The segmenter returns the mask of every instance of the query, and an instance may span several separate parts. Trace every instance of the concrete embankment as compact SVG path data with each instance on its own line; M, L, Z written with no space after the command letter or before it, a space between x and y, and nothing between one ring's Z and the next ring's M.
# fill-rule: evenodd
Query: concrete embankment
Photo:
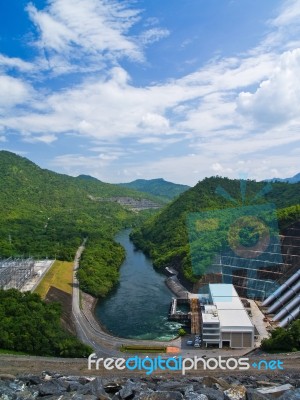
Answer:
M175 275L168 278L166 278L165 282L168 287L172 292L173 294L179 298L188 298L189 293L185 287L180 283L177 277Z

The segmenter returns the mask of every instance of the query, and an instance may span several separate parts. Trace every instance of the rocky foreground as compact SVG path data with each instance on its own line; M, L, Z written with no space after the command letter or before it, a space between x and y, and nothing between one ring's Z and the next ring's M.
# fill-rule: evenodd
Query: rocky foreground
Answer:
M29 374L16 376L5 374L0 375L0 400L30 400L34 399L53 400L128 400L132 399L143 400L262 400L270 399L289 400L300 399L300 373L268 377L262 375L258 377L252 376L234 376L215 377L209 376L170 378L160 376L128 379L124 378L113 378L66 376L56 373L44 372L40 375Z

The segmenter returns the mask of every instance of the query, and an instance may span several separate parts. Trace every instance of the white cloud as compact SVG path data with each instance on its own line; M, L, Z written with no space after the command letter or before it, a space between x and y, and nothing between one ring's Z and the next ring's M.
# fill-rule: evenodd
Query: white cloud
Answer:
M300 4L299 0L288 0L283 3L281 12L280 12L278 16L271 21L271 25L278 27L286 26L294 23L298 24L300 17Z
M244 114L252 117L255 121L264 123L274 125L289 121L290 122L296 118L300 118L299 112L300 96L300 48L286 52L278 59L278 64L268 79L261 82L259 87L254 93L246 92L239 93L238 106L238 110Z
M48 7L41 11L36 8L32 3L28 5L27 9L31 19L40 30L40 38L37 43L40 48L45 48L49 53L49 58L56 54L62 55L67 59L77 59L78 62L84 56L95 62L106 52L106 57L121 57L125 56L134 60L143 60L143 55L139 46L133 38L127 35L128 31L138 20L140 11L129 7L114 0L108 2L104 0L50 0Z
M169 126L169 121L164 117L158 114L152 113L148 113L142 117L142 122L141 120L140 127L144 130L150 130L153 134L153 130L160 130L156 133L162 133L162 131L168 130Z
M130 139L127 153L95 145L93 157L71 154L56 159L54 165L74 171L87 167L90 174L100 167L110 176L109 166L118 160L127 160L126 155L136 152L130 143L141 147L157 149L185 140L193 147L194 156L170 157L158 162L148 163L146 168L140 165L127 165L119 170L119 178L126 169L126 177L135 175L137 171L147 177L164 176L177 180L192 171L220 172L233 175L236 168L249 167L251 156L257 163L254 169L257 177L267 177L263 159L270 158L270 170L288 171L281 158L269 156L272 151L276 152L282 146L296 146L299 140L300 124L299 108L300 100L300 44L295 35L296 27L291 34L290 25L300 24L300 1L286 1L279 16L269 23L270 31L256 47L245 53L231 57L215 58L197 70L181 78L140 86L136 85L126 69L120 65L122 56L134 61L144 61L143 47L172 34L167 30L157 26L158 19L148 21L151 27L144 32L131 35L130 29L141 16L140 11L125 3L101 0L49 0L48 7L39 11L32 3L28 7L29 15L40 31L37 44L45 53L49 67L57 69L57 74L62 73L95 71L90 75L81 75L76 84L67 80L64 88L51 92L41 89L37 99L29 84L22 80L4 75L0 77L0 106L17 107L0 119L0 123L8 130L20 131L25 141L51 143L64 134L81 136L89 140L120 144L123 139ZM26 72L30 70L31 65L21 60L0 56L0 64ZM45 62L40 68L46 68Z
M35 143L42 142L40 143L50 144L57 140L57 138L55 135L51 134L39 136L35 136L27 135L25 134L23 137L23 141L26 142L31 143Z
M170 35L170 31L166 29L158 28L152 28L146 31L141 34L139 39L144 45L148 45L156 42Z
M28 84L19 79L6 75L0 75L0 89L1 87L0 96L0 113L1 109L7 109L26 102L26 100L30 99L33 91Z
M2 54L0 54L0 68L15 68L19 70L24 72L31 71L34 69L34 65L33 64L22 60L23 59L18 58L14 58L8 57Z

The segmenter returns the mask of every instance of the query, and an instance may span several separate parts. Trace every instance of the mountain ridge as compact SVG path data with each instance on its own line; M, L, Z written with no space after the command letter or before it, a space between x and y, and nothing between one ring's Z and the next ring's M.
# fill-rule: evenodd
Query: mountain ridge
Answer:
M153 179L148 179L150 180L142 179L138 179L131 182L117 184L121 186L133 189L160 197L168 201L172 200L183 193L190 188L190 186L181 184L177 184L172 182L167 181L162 178L157 178Z
M273 178L265 180L265 182L285 182L293 184L296 183L300 182L300 173L298 173L292 177L288 178Z

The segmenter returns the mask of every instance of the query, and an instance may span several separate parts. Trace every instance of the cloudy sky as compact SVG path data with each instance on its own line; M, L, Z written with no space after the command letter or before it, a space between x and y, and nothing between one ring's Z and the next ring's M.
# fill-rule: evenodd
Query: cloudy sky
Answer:
M0 148L12 151L25 156L43 167L72 175L89 174L107 182L125 182L140 178L161 178L192 185L206 176L217 175L237 177L242 173L259 180L271 177L288 177L300 172L299 158L300 154L300 0L78 0L9 0L0 3Z

